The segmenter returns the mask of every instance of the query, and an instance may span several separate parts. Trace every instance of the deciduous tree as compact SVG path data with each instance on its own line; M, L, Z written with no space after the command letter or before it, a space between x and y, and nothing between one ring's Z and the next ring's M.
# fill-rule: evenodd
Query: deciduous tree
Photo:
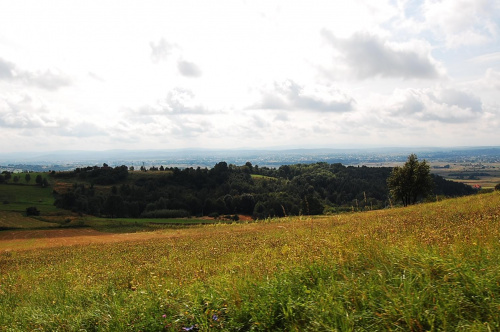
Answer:
M387 181L388 186L391 194L396 200L401 200L404 206L416 203L419 198L423 198L430 193L433 187L433 182L430 173L430 167L426 161L419 162L417 157L415 154L411 154L408 158L407 162L401 167L398 166L393 169Z

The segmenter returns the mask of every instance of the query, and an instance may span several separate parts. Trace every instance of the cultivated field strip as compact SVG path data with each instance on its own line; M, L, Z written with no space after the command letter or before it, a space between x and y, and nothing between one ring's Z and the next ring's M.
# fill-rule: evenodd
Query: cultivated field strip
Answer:
M167 238L172 236L163 232L121 233L117 234L100 232L92 229L69 229L47 230L24 230L6 231L0 232L0 251L22 250L52 247L78 245L86 245L96 243L113 243L120 242L144 240L156 238Z
M41 228L58 226L60 224L54 223L41 221L33 218L23 216L21 212L5 211L0 211L0 228L17 228L22 229L27 228Z

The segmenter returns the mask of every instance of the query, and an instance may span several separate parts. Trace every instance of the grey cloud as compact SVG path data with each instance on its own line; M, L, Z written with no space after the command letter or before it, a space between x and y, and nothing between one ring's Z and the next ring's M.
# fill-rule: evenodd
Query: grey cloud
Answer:
M205 132L211 127L211 124L205 121L201 122L188 122L184 120L180 121L174 121L174 125L171 131L173 134L182 138L185 137L196 137Z
M106 134L103 130L91 123L85 122L75 122L69 119L52 115L45 105L36 102L28 96L24 96L16 100L0 99L0 127L7 128L24 129L26 134L30 134L33 130L41 131L47 134L62 136L82 137L101 136Z
M55 73L49 70L44 72L28 73L24 73L24 80L29 84L48 90L56 90L62 87L71 85L71 81L68 77L64 75L59 73Z
M155 122L154 116L160 116L197 114L201 115L214 113L198 102L195 95L191 90L180 88L176 88L170 91L169 91L165 99L161 100L155 105L146 105L136 109L130 109L125 111L126 114L143 123Z
M256 128L265 129L263 128L269 127L269 124L264 120L260 117L256 116L253 116L252 119L253 127Z
M130 128L139 128L145 135L150 136L159 135L174 139L189 137L192 138L199 137L213 130L214 126L206 115L215 113L201 104L196 100L196 96L191 90L180 88L176 88L168 92L165 98L152 105L146 105L140 108L128 109L122 111L124 115L119 127L123 129L125 133Z
M19 100L15 101L4 99L0 101L0 126L8 128L39 128L54 125L54 121L49 118L43 105L35 105L29 96L25 96Z
M473 121L479 119L484 113L483 105L480 99L476 96L466 91L462 91L454 89L443 89L439 88L434 90L428 89L409 89L397 92L389 106L390 112L394 115L399 116L410 117L424 121L436 121L446 123L460 123Z
M195 95L192 91L185 89L177 88L170 91L167 96L166 101L166 105L163 109L173 113L180 114L203 114L210 113L210 111L195 101Z
M14 77L13 73L15 69L15 65L12 63L2 59L1 57L0 60L0 79L5 79L10 80L8 79L13 79Z
M61 136L80 137L108 136L106 131L92 123L86 122L80 122L82 123L77 123L73 125L65 126L59 126L53 130L54 133Z
M435 101L449 105L457 106L462 109L468 109L475 113L479 113L483 111L482 103L480 99L476 96L468 92L452 89L442 89L437 91L437 96L435 96Z
M277 114L274 119L276 121L288 122L289 120L289 119L286 113L282 112L281 112Z
M50 70L43 72L32 72L19 69L15 64L0 58L0 80L14 81L48 90L56 90L62 87L71 85L71 79L62 73L56 73Z
M280 84L275 84L274 90L262 92L261 101L249 108L268 109L301 110L307 110L323 112L347 112L352 110L355 103L354 99L336 89L330 89L321 93L317 91L309 91L304 87L290 80Z
M163 38L162 37L156 45L154 42L150 42L151 52L151 59L154 63L158 63L162 61L165 61L172 53L175 47L175 45L169 43Z
M439 69L436 62L431 56L428 50L424 51L422 50L399 47L404 45L390 44L375 36L367 33L358 33L347 39L336 38L330 31L322 30L322 36L335 48L342 54L342 59L346 62L357 77L362 79L376 76L389 77L416 78L436 78L440 76Z
M202 73L199 67L195 64L194 63L182 60L179 60L177 64L178 69L180 73L184 76L189 77L199 77L203 74Z
M0 114L0 127L11 128L32 128L30 129L43 127L46 123L46 119L39 116L30 114L26 112L7 112L9 113Z

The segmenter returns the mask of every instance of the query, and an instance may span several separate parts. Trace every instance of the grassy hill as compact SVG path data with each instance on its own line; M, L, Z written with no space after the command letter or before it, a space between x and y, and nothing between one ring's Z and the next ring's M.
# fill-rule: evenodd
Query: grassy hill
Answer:
M169 331L189 330L212 331L284 330L289 331L372 331L376 330L433 331L441 330L492 331L500 328L500 194L496 192L402 208L329 216L270 219L258 223L202 226L195 228L158 230L158 237L104 244L69 246L46 249L0 252L0 330L24 331L30 330Z

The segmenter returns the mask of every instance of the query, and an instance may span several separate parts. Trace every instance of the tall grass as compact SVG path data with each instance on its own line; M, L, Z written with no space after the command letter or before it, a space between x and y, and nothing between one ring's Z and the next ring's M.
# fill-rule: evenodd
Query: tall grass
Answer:
M470 330L483 331L500 330L500 194L493 193L398 209L313 218L300 217L268 220L260 224L214 225L190 229L168 230L169 238L134 242L67 247L33 251L3 252L0 257L0 331L48 330L71 331L84 330L177 331L182 329L246 331L252 330L273 331L347 331L400 330L405 331Z

